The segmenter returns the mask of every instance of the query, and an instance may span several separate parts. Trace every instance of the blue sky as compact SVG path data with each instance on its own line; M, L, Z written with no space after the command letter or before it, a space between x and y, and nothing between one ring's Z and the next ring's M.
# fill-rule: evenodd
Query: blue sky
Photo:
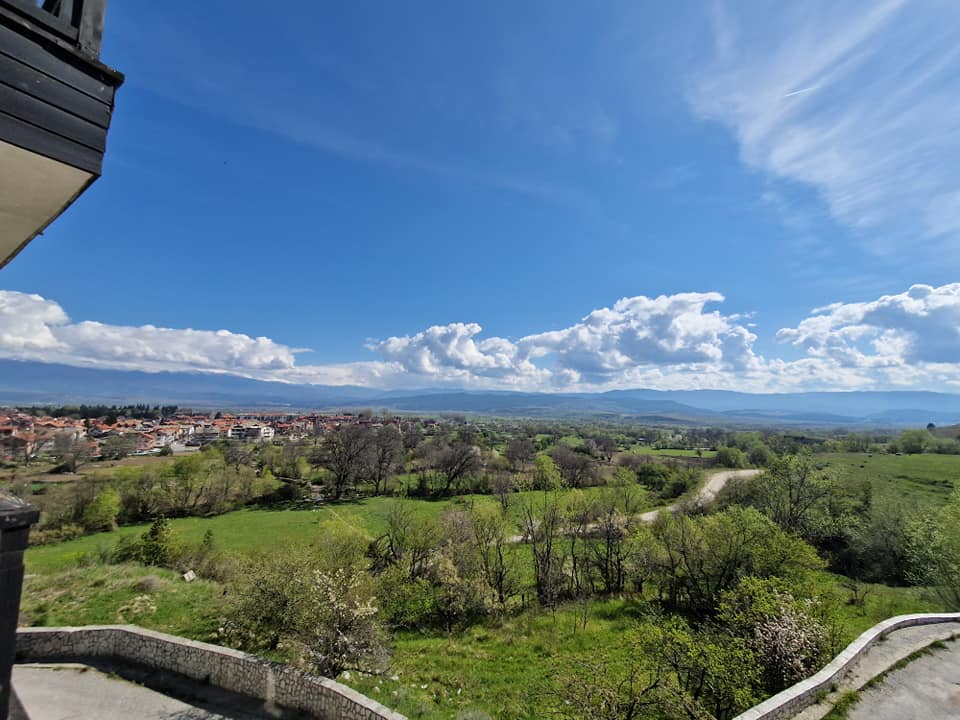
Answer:
M273 380L396 387L439 385L557 390L620 387L725 387L749 390L880 388L956 389L960 382L960 142L960 22L951 2L675 2L306 3L264 16L261 2L152 3L130 0L110 3L102 58L128 76L118 96L103 176L85 196L2 272L0 285L0 357L118 368L227 372Z

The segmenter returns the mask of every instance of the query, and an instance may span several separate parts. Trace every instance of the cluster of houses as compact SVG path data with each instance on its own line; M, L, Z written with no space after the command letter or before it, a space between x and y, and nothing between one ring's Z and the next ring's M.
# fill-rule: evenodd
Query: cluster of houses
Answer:
M281 442L300 439L314 434L328 432L344 425L354 424L372 426L395 424L404 429L412 423L419 423L428 429L438 423L434 419L394 418L378 418L363 414L311 415L294 415L282 413L251 413L237 414L213 413L180 413L158 419L140 419L120 417L111 423L105 418L83 420L65 417L39 417L17 410L0 408L0 457L8 459L22 459L53 452L58 438L67 438L74 443L87 444L91 456L98 456L109 438L119 437L129 440L129 452L136 454L158 453L165 448L198 447L223 439L251 442Z

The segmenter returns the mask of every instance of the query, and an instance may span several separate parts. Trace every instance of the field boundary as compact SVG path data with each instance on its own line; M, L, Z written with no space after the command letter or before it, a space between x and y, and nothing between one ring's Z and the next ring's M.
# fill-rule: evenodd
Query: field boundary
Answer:
M407 720L403 716L354 690L333 680L313 675L239 651L128 625L37 628L21 628L17 630L16 663L70 661L97 658L120 660L184 676L203 684L207 684L262 701L266 708L290 710L324 720L338 718L349 720Z
M734 720L783 720L791 718L817 701L820 695L830 690L873 644L898 630L917 626L944 623L960 623L960 613L902 615L889 618L868 629L849 645L826 666L817 673L738 715Z

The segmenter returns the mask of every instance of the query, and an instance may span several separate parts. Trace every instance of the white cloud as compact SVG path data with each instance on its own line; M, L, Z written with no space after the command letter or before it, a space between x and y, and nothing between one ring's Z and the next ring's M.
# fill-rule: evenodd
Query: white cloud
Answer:
M960 14L955 3L900 0L837 3L821 0L798 3L766 4L727 3L714 14L715 55L696 75L689 96L696 113L729 127L737 138L744 163L776 177L815 187L838 222L870 234L872 250L890 254L904 236L920 237L935 245L956 238L960 229L960 142L960 106L956 102L956 78L960 70Z
M280 370L294 367L294 355L291 349L264 337L254 338L225 330L216 331L158 328L151 325L137 326L117 326L88 321L73 324L59 304L36 295L0 290L0 357L12 359L63 362L76 365L157 371L182 369L239 373Z
M935 288L928 285L915 285L903 293L885 296L870 302L838 303L816 310L796 327L781 329L776 337L805 350L810 356L833 361L843 366L876 369L881 376L899 377L909 381L912 376L944 373L960 375L960 282Z
M296 350L265 337L254 338L236 332L111 325L92 321L72 322L60 304L37 295L0 290L0 358L128 370L226 373L265 380L299 383L380 387L432 386L541 390L597 390L638 387L666 389L709 388L763 392L842 389L960 389L960 282L936 287L916 284L906 291L865 302L836 303L816 309L794 327L782 328L775 337L803 353L798 360L759 355L749 315L725 314L710 307L723 302L723 295L713 292L623 298L609 307L596 309L569 326L512 340L495 336L484 338L477 323L452 323L367 344L381 360L333 364L296 364Z
M453 323L445 326L435 326L412 336L394 337L369 345L387 360L398 364L408 372L438 379L458 379L466 381L493 380L514 385L538 386L549 383L555 386L605 385L642 378L645 371L669 366L676 373L744 370L757 364L751 347L756 337L733 317L705 310L705 305L724 301L720 293L683 293L655 298L640 296L620 299L612 308L599 308L568 328L526 336L514 342L499 337L477 340L482 330L478 324Z

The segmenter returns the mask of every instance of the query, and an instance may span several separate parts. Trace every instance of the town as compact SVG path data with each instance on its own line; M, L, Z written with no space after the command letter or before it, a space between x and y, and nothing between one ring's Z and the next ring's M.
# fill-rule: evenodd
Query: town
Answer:
M216 411L203 413L179 409L174 406L139 407L140 418L125 415L115 408L96 408L104 413L90 418L91 407L82 406L75 408L60 408L56 415L38 414L33 408L0 408L0 458L9 461L28 461L42 455L54 456L69 453L88 459L120 459L129 455L172 454L202 447L220 440L281 443L299 440L349 425L377 428L387 424L396 426L401 433L415 425L428 432L439 425L439 421L432 418L390 416L377 418L371 411L338 414L242 413L233 414Z

